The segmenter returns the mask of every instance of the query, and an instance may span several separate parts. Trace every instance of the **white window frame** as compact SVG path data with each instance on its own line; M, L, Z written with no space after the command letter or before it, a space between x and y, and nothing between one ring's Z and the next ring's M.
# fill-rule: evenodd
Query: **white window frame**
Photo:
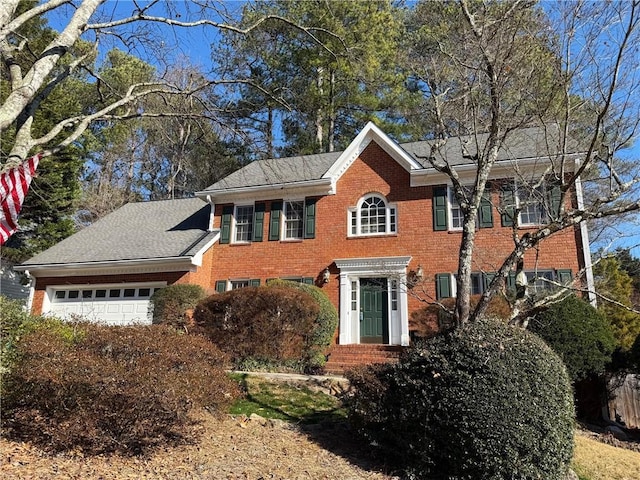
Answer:
M251 243L253 234L253 226L255 211L255 204L239 204L238 205L234 205L234 209L232 231L232 243L237 244L246 244ZM238 240L238 210L242 208L251 208L251 212L250 217L248 224L248 228L249 238L246 240ZM240 225L245 225L244 223Z
M227 281L227 291L232 290L249 287L250 285L250 279L231 279Z
M518 210L518 226L536 226L541 225L547 222L549 218L548 206L546 201L548 193L547 184L544 180L539 185L523 182L515 182L515 196L516 206ZM525 201L522 197L521 192L531 193L532 188L536 191L536 195L540 196L539 202L532 202L527 205L522 205ZM523 209L526 209L526 215L528 219L533 215L537 215L537 221L531 222L523 222ZM537 213L535 210L539 210Z
M480 295L484 292L486 288L485 281L485 273L476 271L471 273L471 286L472 288L471 295ZM451 274L451 292L452 298L457 298L457 274ZM475 277L479 283L478 284L480 290L479 293L473 293L473 283Z
M455 193L452 185L447 185L447 194L448 222L448 231L463 231L463 226L464 218L460 209L460 207L455 196ZM454 209L458 209L459 213L460 225L455 227L454 222ZM480 213L476 217L476 230L480 229ZM463 188L470 190L474 187L470 185L463 185Z
M287 199L283 201L283 206L281 218L281 233L280 237L282 241L298 241L304 239L304 233L305 211L306 204L304 199ZM300 235L293 237L287 237L287 227L288 217L289 205L293 203L300 203L302 207L300 219Z
M347 217L348 229L348 237L390 236L398 234L398 213L397 204L389 203L385 197L378 193L368 193L360 198L356 206L349 208ZM372 232L362 233L362 204L370 198L376 198L383 201L385 208L385 232ZM353 231L355 226L355 232Z

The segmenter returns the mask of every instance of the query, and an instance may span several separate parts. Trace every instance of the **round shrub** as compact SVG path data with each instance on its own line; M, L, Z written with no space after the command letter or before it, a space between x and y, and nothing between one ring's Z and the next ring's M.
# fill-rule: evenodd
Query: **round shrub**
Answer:
M283 280L274 280L269 282L268 287L285 287L297 289L310 295L319 306L319 312L315 319L310 336L307 339L304 353L305 357L304 362L310 370L314 370L323 366L326 362L325 352L331 344L338 325L338 314L336 309L323 290L315 286L302 283Z
M320 310L318 305L310 295L297 289L285 287L246 287L211 296L200 302L194 311L193 317L197 331L203 334L230 356L237 368L246 363L270 365L292 365L305 359L307 340L312 335L314 323Z
M154 324L163 324L170 325L177 328L186 328L189 318L188 311L196 307L199 301L205 297L205 291L201 286L190 284L174 284L155 291L151 298L153 321Z
M408 350L398 365L384 365L357 370L347 374L356 391L348 402L349 416L355 428L407 473L410 478L439 479L563 479L572 456L574 411L570 382L563 363L543 341L531 333L496 320L479 320L471 324L422 342Z
M529 325L529 329L544 339L547 343L561 358L564 362L571 378L574 383L592 376L603 374L607 365L611 360L615 345L615 341L610 324L605 317L587 302L572 294L561 302L551 305L542 312L536 315Z
M50 451L80 450L87 454L111 453L140 454L154 447L179 443L192 437L190 410L195 407L206 407L214 412L224 412L240 394L238 386L225 375L225 356L207 340L201 337L183 334L168 326L108 327L92 324L80 323L71 325L72 335L63 334L57 329L39 328L26 335L18 344L19 356L17 365L8 376L6 394L3 404L3 425L12 437L32 442Z

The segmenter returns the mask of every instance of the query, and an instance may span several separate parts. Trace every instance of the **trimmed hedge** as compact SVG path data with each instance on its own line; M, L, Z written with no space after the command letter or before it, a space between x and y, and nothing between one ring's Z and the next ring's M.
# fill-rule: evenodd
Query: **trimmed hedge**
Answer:
M18 362L6 380L7 387L3 405L3 425L12 437L32 442L49 451L80 450L87 454L117 453L133 455L142 454L154 447L179 443L192 437L190 410L194 407L206 407L214 412L224 412L240 394L238 385L227 377L224 369L227 364L224 355L204 338L183 334L167 326L108 327L85 323L68 325L65 331L48 328L37 328L18 342Z
M544 339L547 343L561 358L567 367L571 379L574 383L592 376L598 376L604 373L606 367L611 360L615 345L615 340L611 326L605 317L587 302L572 294L561 302L551 305L541 313L537 314L529 325L529 329Z
M151 298L153 321L154 324L163 324L170 325L177 328L186 328L189 318L187 311L195 308L199 301L205 297L205 291L201 286L190 284L174 284L155 291Z
M563 364L556 354L538 337L524 330L509 326L499 320L481 320L425 341L408 350L397 365L369 366L349 373L348 377L355 391L348 403L350 421L358 431L411 478L422 479L563 479L572 456L574 415L573 400L569 379Z
M326 362L326 357L325 353L327 349L331 344L338 325L338 314L336 309L329 299L325 292L317 286L284 280L273 280L268 283L268 287L285 287L297 289L310 295L317 303L320 310L314 321L311 333L307 339L305 349L303 361L308 368L312 370L320 368L324 366Z
M247 363L270 365L293 365L306 359L308 340L313 335L314 323L320 311L319 304L308 294L294 287L247 287L210 296L199 303L193 314L196 331L203 334L230 356L237 367Z

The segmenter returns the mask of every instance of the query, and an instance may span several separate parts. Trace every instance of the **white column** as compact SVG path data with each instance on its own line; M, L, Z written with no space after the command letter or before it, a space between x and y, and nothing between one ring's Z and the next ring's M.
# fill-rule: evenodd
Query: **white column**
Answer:
M339 277L340 279L339 302L339 344L348 344L353 343L351 337L351 326L350 303L351 298L350 295L350 284L349 279L346 273L341 272Z

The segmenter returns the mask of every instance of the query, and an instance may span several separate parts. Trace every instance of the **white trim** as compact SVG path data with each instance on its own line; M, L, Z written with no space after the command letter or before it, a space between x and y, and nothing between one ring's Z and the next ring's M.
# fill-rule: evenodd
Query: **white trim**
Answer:
M597 307L597 299L595 291L595 284L592 266L590 246L587 222L583 220L579 224L580 228L583 256L584 265L587 284L588 295L589 301L593 307ZM584 200L581 181L580 177L577 177L575 183L577 206L579 210L584 210Z
M283 201L280 222L280 240L284 242L296 242L300 241L304 239L305 222L306 198L284 198ZM287 222L287 204L293 202L302 203L302 215L301 219L302 225L302 234L298 237L292 237L290 238L286 237Z
M85 262L61 264L37 265L22 265L20 270L29 270L31 275L35 277L49 276L53 277L74 276L84 275L89 276L121 274L149 273L168 272L177 272L181 271L194 272L199 265L195 262L195 257L180 257L149 259L120 260L93 262Z
M377 236L393 236L398 234L398 211L397 204L389 202L384 195L378 192L369 192L360 197L356 205L347 209L347 236L350 238ZM373 197L381 199L385 205L385 232L375 232L361 233L362 225L361 221L362 217L361 212L363 202L367 199ZM354 213L356 217L356 233L352 233L352 219ZM391 223L392 209L395 213L395 222ZM393 232L391 229L392 225L394 228Z
M254 220L255 216L255 202L248 202L242 203L234 204L234 208L232 217L231 222L231 237L230 242L231 244L244 245L252 243L253 233ZM238 208L247 208L251 207L252 211L249 222L250 231L249 239L247 240L238 241L236 237L237 235L237 212Z
M44 314L50 313L51 309L52 301L56 291L61 290L75 290L90 289L92 290L103 289L107 290L117 288L162 288L167 286L167 281L156 281L154 282L138 282L104 283L70 284L60 284L48 285L45 289L45 294L43 300L41 311ZM107 301L108 297L104 299Z
M334 261L340 271L339 314L339 344L359 344L359 326L360 278L386 278L388 292L391 287L391 279L398 280L398 303L397 316L391 312L391 301L388 302L389 340L390 344L397 344L408 347L410 341L408 319L408 296L406 288L400 287L407 284L407 267L412 257L408 256L401 257L380 257L340 259ZM356 296L358 307L354 314L351 308L351 284L355 280L358 290Z
M488 179L492 180L506 178L512 178L516 175L520 175L529 174L533 176L541 176L547 171L549 164L552 160L547 157L528 157L530 158L512 159L496 161L491 170ZM446 174L439 172L433 167L410 171L410 187L442 185L450 183L450 176ZM474 183L477 172L477 165L473 163L469 164L457 165L451 166L457 173L462 183ZM576 153L575 158L581 158Z
M216 190L196 192L196 196L200 198L211 198L213 202L221 204L225 203L252 202L264 201L285 196L310 197L332 195L336 194L335 181L330 178L321 178L312 180L295 182L232 188L221 190Z
M342 176L372 141L377 144L399 164L408 172L422 168L421 164L418 162L379 128L369 121L365 126L323 176L326 179L333 179L334 183Z

